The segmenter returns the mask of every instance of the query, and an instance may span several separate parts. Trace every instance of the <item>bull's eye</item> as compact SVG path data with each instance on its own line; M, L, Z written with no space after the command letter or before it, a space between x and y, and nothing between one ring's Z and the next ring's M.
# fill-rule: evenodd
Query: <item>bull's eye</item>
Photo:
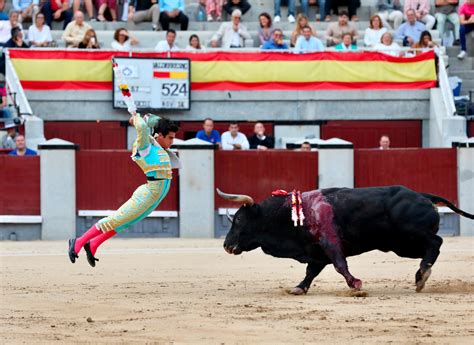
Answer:
M236 223L239 223L241 219L240 215L239 217L238 215L235 220Z

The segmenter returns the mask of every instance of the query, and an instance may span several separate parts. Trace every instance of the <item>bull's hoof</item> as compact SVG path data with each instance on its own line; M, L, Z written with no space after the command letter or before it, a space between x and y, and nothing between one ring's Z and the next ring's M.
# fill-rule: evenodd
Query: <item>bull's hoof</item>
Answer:
M416 273L416 292L420 292L422 291L424 287L426 282L430 276L431 272L431 268L429 268L422 272L420 268Z
M358 279L354 279L350 287L355 290L361 290L362 286L362 281Z
M294 288L287 290L288 294L295 295L303 295L307 293L307 289L305 289L298 287L294 287Z

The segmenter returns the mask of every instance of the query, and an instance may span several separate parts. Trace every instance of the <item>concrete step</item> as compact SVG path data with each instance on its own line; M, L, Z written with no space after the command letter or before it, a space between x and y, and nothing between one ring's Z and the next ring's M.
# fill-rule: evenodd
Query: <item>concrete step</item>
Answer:
M463 80L461 88L461 92L464 94L468 94L470 90L471 91L474 91L474 79L470 79L472 80Z
M449 74L449 76L456 76L460 78L464 81L465 80L474 80L474 70L465 71L457 70L451 71L450 69Z
M474 66L474 58L470 57L467 57L462 60L457 59L457 57L449 57L449 61L450 71L453 70L464 70L466 71L473 70Z

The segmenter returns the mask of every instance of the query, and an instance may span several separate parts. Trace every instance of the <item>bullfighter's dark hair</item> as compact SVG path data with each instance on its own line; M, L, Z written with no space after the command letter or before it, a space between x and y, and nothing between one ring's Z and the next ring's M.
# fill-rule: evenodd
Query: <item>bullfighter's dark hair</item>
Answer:
M160 134L165 137L170 133L168 132L174 132L174 133L178 132L179 128L177 124L170 120L166 118L161 118L155 126L154 129L154 134Z

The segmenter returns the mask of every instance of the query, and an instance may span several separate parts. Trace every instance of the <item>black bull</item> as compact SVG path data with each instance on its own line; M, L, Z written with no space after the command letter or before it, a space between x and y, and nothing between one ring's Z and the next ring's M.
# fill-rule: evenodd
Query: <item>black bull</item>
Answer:
M221 193L218 189L218 194L223 198L243 204L232 219L232 226L224 241L224 247L227 252L235 255L261 247L264 253L277 257L292 258L302 263L307 263L306 276L290 293L302 294L307 292L313 280L331 262L337 271L344 277L349 287L359 290L363 283L349 272L346 257L356 255L376 249L386 252L391 251L402 257L417 258L423 259L415 276L417 292L421 291L440 252L440 247L443 241L437 234L439 226L439 215L433 203L444 204L460 215L473 219L473 215L460 210L447 200L438 196L416 192L402 186L366 188L333 188L310 191L302 194L303 208L306 219L303 226L295 227L291 219L291 195L273 196L265 200L260 204L255 204L250 196Z

